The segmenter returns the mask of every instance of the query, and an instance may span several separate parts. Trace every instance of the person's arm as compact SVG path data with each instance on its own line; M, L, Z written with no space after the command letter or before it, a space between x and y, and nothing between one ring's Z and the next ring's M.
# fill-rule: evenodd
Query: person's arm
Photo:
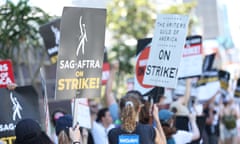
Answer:
M115 75L118 70L118 63L114 63L111 68L110 72L110 76L107 82L106 86L105 97L106 103L109 108L110 113L113 119L113 121L115 121L119 119L118 112L118 105L114 96L112 92L112 90L113 80L115 79Z
M199 129L196 122L196 115L192 114L191 115L190 113L189 118L191 124L193 136L192 134L192 141L195 140L199 139L200 138L200 134Z
M116 103L116 99L114 97L112 93L112 87L114 78L115 80L115 75L118 70L118 63L114 62L116 63L112 64L110 72L110 75L108 80L106 86L105 96L107 105L109 106L115 103Z
M158 130L158 134L160 139L160 143L158 144L166 144L166 138L161 124L159 118L158 113L158 109L155 103L153 106L153 117L155 121L156 125L156 129Z
M184 102L183 103L184 105L188 105L188 103L191 93L191 85L192 79L190 78L189 77L186 81L186 87L184 97Z

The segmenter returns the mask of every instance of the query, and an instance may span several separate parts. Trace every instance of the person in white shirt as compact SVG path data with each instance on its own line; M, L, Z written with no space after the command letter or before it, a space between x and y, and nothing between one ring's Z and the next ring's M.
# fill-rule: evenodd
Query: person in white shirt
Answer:
M95 144L108 144L108 133L111 129L115 127L113 123L113 121L108 108L103 108L98 111L96 122L95 120L93 123L93 125L91 131Z
M181 130L177 130L174 124L175 122L174 117L174 113L166 109L163 109L159 111L159 118L161 122L163 129L164 132L167 139L167 144L184 144L189 143L200 138L200 133L196 123L196 116L192 114L189 115L189 118L191 125L192 130L190 131Z

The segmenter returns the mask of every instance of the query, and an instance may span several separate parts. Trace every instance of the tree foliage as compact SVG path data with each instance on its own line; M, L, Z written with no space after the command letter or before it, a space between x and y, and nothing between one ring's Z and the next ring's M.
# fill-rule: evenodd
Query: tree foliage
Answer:
M192 1L192 2L177 4L178 5L173 5L168 8L161 11L161 13L166 14L180 14L189 15L190 17L188 28L188 35L191 35L192 30L193 26L196 22L196 19L193 14L193 9L196 7L197 3L196 1Z
M37 7L33 7L28 4L29 0L21 0L16 4L15 4L9 0L7 0L4 4L0 6L0 51L1 49L0 55L0 59L11 59L15 65L25 64L28 65L32 62L40 62L44 54L43 46L40 40L39 29L38 31L39 26L50 20L50 16L41 9ZM33 73L32 77L34 78L35 76ZM31 68L28 69L31 71Z
M107 23L107 27L110 31L113 39L111 51L109 52L110 60L113 59L120 61L120 72L129 73L133 73L133 66L130 62L133 57L135 56L136 52L136 40L144 38L148 35L153 28L156 15L156 11L155 6L151 4L148 0L111 0L108 6Z

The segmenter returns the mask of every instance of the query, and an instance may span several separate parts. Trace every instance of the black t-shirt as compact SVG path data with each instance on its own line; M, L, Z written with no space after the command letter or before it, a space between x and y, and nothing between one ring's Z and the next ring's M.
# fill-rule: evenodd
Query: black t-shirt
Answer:
M138 135L139 137L139 144L154 144L155 138L156 135L155 130L152 126L139 123L137 123L136 130L131 133L129 133L121 129L121 127L111 129L108 134L109 144L119 144L119 137L122 135Z

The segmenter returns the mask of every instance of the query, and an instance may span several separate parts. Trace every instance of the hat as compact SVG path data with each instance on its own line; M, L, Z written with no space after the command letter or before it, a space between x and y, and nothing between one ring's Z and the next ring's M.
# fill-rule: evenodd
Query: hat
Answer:
M166 109L163 109L159 111L159 118L161 121L165 121L165 122L169 120L171 118L173 117L171 116L175 115L170 111Z
M23 142L30 140L28 139L32 139L36 138L40 136L42 132L40 125L35 121L31 119L24 119L20 121L19 121L16 126L15 130L16 140L17 143L25 143Z
M65 131L68 135L68 129L70 126L71 128L73 124L73 120L72 116L67 114L68 115L65 115L59 118L56 122L56 126L55 130L57 135L59 135L59 134L62 130L66 130Z

